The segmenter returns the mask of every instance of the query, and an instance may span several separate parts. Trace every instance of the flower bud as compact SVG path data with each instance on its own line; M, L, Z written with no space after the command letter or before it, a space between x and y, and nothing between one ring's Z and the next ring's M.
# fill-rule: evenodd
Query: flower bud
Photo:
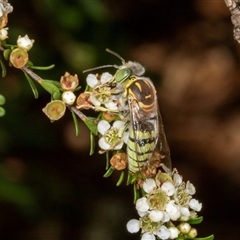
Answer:
M17 44L18 48L24 49L25 51L29 51L32 47L34 42L33 38L31 41L28 36L29 35L25 35L24 37L19 36L17 40Z
M74 103L76 98L75 94L71 91L65 91L64 93L63 91L62 97L62 101L66 103L68 105L72 105Z
M190 224L186 222L182 222L178 227L181 233L186 234L188 234L191 228Z
M10 55L10 61L15 68L21 68L25 66L29 59L28 57L28 53L26 51L22 49L17 48L13 50Z
M139 220L133 219L132 218L129 222L128 220L127 227L128 232L133 233L135 233L139 231L140 229L140 224Z
M0 29L0 40L2 41L8 38L8 28L4 28Z
M191 228L187 236L189 237L187 238L194 239L195 239L195 238L197 235L197 230L195 228Z

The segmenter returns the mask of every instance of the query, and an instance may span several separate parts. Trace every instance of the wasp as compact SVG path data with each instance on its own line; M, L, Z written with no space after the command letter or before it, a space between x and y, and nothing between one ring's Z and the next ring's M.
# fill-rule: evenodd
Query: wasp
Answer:
M129 132L129 136L127 142L128 170L132 174L147 170L153 166L157 156L157 160L164 164L171 171L171 163L170 152L165 133L160 112L158 107L157 92L152 82L149 78L143 76L145 69L140 63L130 61L126 62L120 55L106 48L106 51L114 55L120 59L123 65L106 65L86 70L84 72L107 67L114 67L118 69L109 84L123 83L123 97L126 101L129 110L127 120L126 128Z

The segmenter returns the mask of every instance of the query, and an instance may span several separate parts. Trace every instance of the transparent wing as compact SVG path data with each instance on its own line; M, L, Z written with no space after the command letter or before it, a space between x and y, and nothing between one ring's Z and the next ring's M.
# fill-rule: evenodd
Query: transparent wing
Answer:
M170 155L170 151L166 136L162 119L160 111L158 106L158 121L159 127L158 125L159 131L159 136L157 145L155 151L159 151L159 152L161 156L161 163L163 163L171 172L172 168L172 164Z

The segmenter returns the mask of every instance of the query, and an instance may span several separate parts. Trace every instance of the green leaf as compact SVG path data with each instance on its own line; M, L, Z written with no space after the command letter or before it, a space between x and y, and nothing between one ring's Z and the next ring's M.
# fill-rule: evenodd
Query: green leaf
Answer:
M24 72L25 77L26 77L31 88L34 96L36 100L38 97L38 91L34 83L30 77L28 76L29 75Z
M136 184L133 184L134 198L134 205L139 197L139 192L137 188Z
M109 167L109 151L107 151L106 154L106 165L105 169L107 170Z
M0 108L0 117L3 117L5 114L5 109L1 107Z
M116 186L120 186L122 182L124 179L124 171L121 171L121 174L117 183L116 182Z
M0 95L0 105L4 105L6 101L5 97L1 94Z
M30 66L32 65L28 66L28 67L32 69L39 70L49 70L54 68L56 66L53 64L49 66Z
M81 86L78 86L78 87L73 90L76 91L77 91L81 89Z
M93 155L95 148L95 139L93 134L90 130L90 153L89 154L90 156Z
M189 220L188 223L191 224L199 224L203 221L203 217L202 216L194 219Z
M107 178L108 177L112 174L115 169L115 168L111 166L104 175L103 177Z
M3 53L4 59L8 61L10 57L11 51L10 49L6 49Z
M0 58L0 63L2 71L2 77L5 77L6 75L6 68L4 64Z
M55 80L43 79L44 82L48 82L56 86L56 88L57 86L59 90L61 87L60 82Z
M213 240L214 239L214 235L213 234L209 236L204 238L194 238L194 240Z
M79 135L79 127L77 118L74 112L72 112L73 122L74 120L75 132L77 138Z
M90 118L86 118L84 121L84 122L91 132L96 136L97 136L98 132L96 123L91 119Z
M58 87L54 84L50 82L44 81L38 81L41 86L52 95L58 93L60 93L60 91Z
M55 100L61 100L61 96L62 96L60 92L54 92L52 95L52 99Z
M128 171L128 176L127 180L126 185L130 185L132 181L132 176Z

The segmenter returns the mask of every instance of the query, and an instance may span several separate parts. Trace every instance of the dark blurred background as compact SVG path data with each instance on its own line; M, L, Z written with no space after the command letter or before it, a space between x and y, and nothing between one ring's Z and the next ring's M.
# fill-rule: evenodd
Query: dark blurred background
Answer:
M173 166L177 168L186 180L190 180L197 188L196 198L204 204L201 213L204 217L203 223L196 227L202 237L215 233L215 239L239 239L240 187L240 47L233 38L229 11L222 0L196 0L186 1L164 0L123 0L119 1L103 0L23 0L11 0L14 10L9 16L9 42L15 43L17 36L28 34L31 39L35 39L34 47L30 52L30 57L35 65L44 65L57 64L53 71L36 71L42 78L59 80L66 71L79 76L80 84L84 86L86 75L81 72L88 68L106 64L121 64L117 58L105 52L107 47L119 53L123 58L140 62L147 68L146 75L152 78L157 88L160 106L165 128L172 154ZM38 86L40 93L39 99L35 100L26 79L20 71L8 67L8 76L0 81L0 91L8 99L5 108L7 112L6 116L0 119L0 238L10 240L66 240L139 239L139 234L132 235L127 233L125 225L128 220L137 217L134 207L132 188L124 186L116 187L117 173L106 179L102 177L105 172L105 157L97 154L89 157L89 135L87 129L80 122L80 137L76 139L70 112L57 122L51 123L41 110L50 100L50 96Z

